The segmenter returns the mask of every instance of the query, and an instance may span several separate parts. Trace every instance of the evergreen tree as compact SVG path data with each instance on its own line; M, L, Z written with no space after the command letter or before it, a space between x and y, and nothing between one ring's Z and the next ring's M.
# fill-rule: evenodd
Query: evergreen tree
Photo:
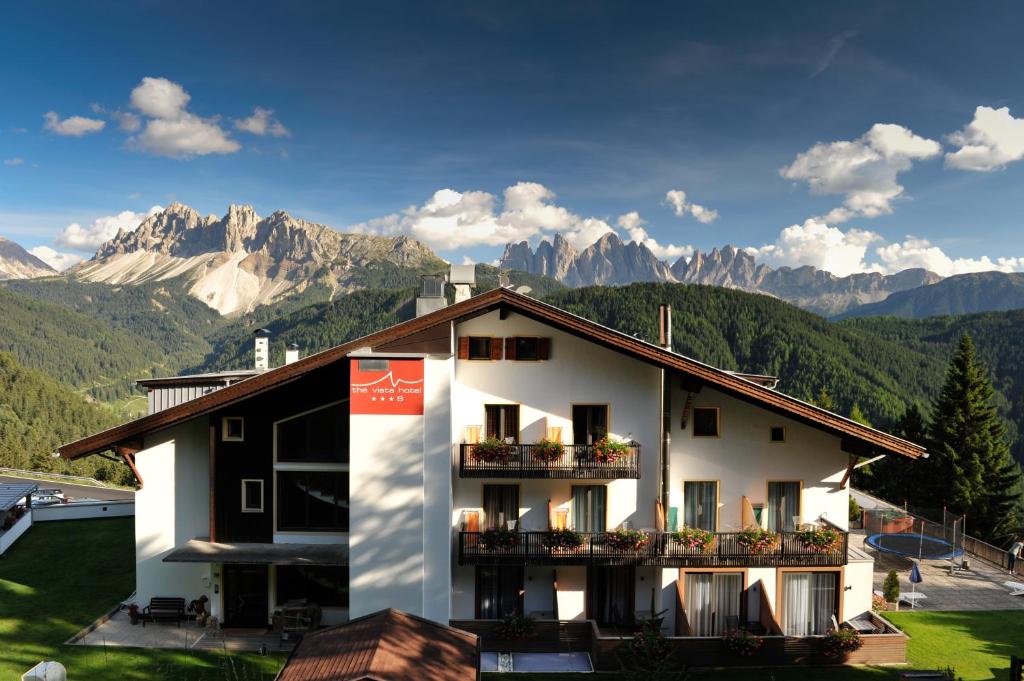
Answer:
M1017 487L1020 474L1010 456L1005 427L993 403L993 390L985 368L976 358L971 336L964 334L950 364L943 387L934 404L929 426L931 451L919 489L928 496L929 506L936 508L944 506L956 513L966 513L973 533L989 540L998 540L1011 528L1019 498Z

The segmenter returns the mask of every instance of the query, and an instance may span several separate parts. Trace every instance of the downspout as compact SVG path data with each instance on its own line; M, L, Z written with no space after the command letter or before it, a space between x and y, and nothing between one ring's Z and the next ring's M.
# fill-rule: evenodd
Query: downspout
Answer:
M661 522L663 531L668 531L668 525L670 488L671 417L671 375L668 369L661 369L662 407L661 441L660 456L661 471L660 482L660 495L662 514ZM659 345L665 349L671 351L672 343L671 306L662 303L659 307Z

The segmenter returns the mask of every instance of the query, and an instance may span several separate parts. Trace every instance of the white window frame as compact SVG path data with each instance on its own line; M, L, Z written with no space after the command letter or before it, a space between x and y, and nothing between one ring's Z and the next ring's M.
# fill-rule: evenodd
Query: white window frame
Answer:
M241 513L263 513L265 509L265 483L263 479L242 478L241 483ZM246 483L258 483L260 492L260 504L258 508L247 507L246 502Z
M245 419L241 416L224 416L222 420L221 440L225 442L242 442L245 438ZM241 428L241 436L233 436L229 435L229 430L228 423L231 421L239 421Z

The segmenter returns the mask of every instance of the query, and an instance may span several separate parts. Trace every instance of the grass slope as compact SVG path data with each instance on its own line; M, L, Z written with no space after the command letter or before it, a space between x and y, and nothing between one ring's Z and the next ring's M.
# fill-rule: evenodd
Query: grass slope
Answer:
M14 679L42 660L56 660L67 666L69 678L96 681L134 681L171 679L189 681L224 679L251 681L272 679L283 661L279 658L265 658L252 655L231 655L238 674L227 673L223 654L168 650L66 646L62 643L134 591L134 534L132 518L39 523L29 530L0 562L0 679Z

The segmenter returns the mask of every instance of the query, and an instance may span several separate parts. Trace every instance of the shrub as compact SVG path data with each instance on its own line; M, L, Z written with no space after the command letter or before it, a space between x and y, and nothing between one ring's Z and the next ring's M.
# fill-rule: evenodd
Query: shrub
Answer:
M739 656L746 657L752 656L760 649L763 644L763 639L752 633L742 629L737 629L728 632L724 638L729 651Z
M774 532L756 527L745 529L738 533L736 540L739 545L748 551L753 554L762 554L767 553L773 550L777 544L778 537Z
M492 528L484 531L480 536L478 544L480 548L485 550L508 549L519 545L521 540L519 533L505 528Z
M530 617L517 614L504 617L496 629L496 633L499 638L507 640L525 638L531 635L534 630L534 620Z
M876 594L872 594L872 611L879 613L884 612L889 610L889 605L885 598Z
M849 498L849 521L854 522L860 522L862 518L862 510L855 498L851 495Z
M674 650L671 643L662 633L660 627L661 618L654 618L644 621L641 631L636 633L630 644L629 650L635 667L640 671L655 673L663 672L669 669Z
M613 463L627 454L628 454L630 447L627 443L615 441L606 437L593 443L593 452L595 460L600 463Z
M888 603L894 603L898 602L900 594L900 588L898 576L895 570L891 570L886 577L883 583L883 596Z
M638 551L648 544L649 540L649 536L640 530L619 528L615 530L605 533L605 539L608 545L615 551Z
M546 533L542 540L542 545L549 550L558 549L574 549L582 546L584 539L581 534L570 529L555 529Z
M815 553L829 553L837 551L841 547L842 539L842 535L834 529L826 527L802 531L797 533L797 537L804 547Z
M857 650L863 645L863 641L859 633L853 629L835 629L829 631L825 636L824 654L829 657L839 658Z
M475 460L487 463L497 463L501 464L510 462L515 457L515 448L502 440L495 438L488 438L473 446L472 455Z
M698 528L684 527L672 534L671 538L673 542L689 549L696 549L706 553L711 551L714 543L715 536L713 532Z
M560 459L564 452L564 447L561 442L546 439L542 439L534 444L532 448L532 454L533 458L544 463L552 463Z

